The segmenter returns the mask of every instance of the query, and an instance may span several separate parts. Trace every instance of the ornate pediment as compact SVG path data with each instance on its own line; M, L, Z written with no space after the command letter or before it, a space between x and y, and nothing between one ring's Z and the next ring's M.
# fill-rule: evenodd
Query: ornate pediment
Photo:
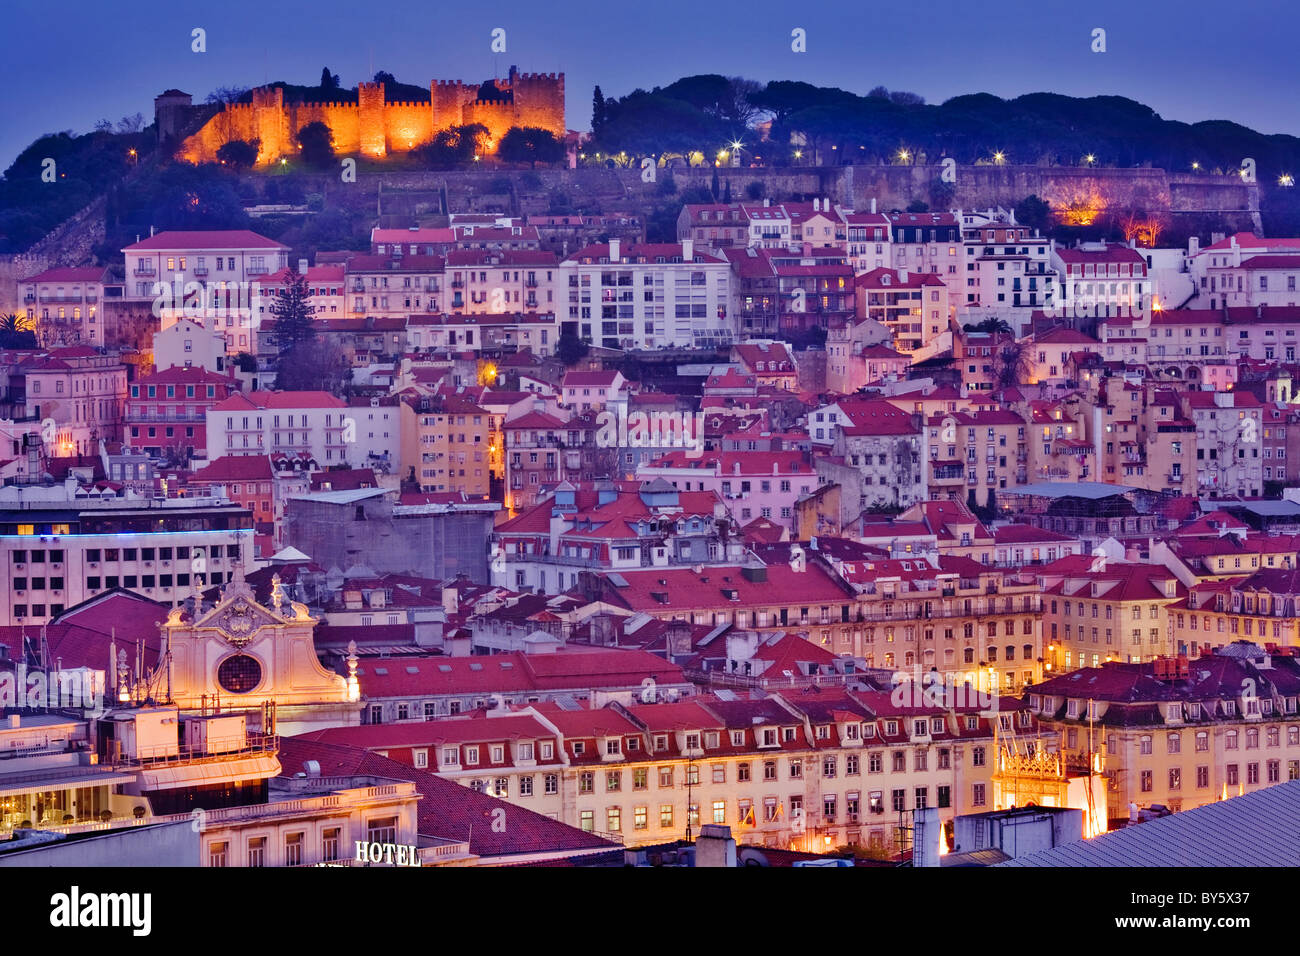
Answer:
M235 647L243 647L252 641L260 629L266 626L284 624L283 620L268 609L263 607L250 598L241 596L220 603L194 624L194 629L217 629L225 641Z

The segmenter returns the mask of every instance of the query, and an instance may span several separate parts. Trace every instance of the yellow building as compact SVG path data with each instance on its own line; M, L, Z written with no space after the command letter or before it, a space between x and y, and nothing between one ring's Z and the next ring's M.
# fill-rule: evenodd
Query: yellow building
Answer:
M1107 782L1107 802L1111 821L1129 818L1135 810L1161 805L1177 812L1300 777L1300 717L1297 713L1297 696L1300 692L1300 662L1295 657L1270 655L1254 643L1238 641L1198 659L1176 658L1136 664L1111 663L1057 677L1029 690L1026 700L1044 728L1061 732L1062 752L1072 761L1099 759Z
M1262 569L1247 577L1194 584L1184 599L1171 605L1169 611L1173 640L1180 653L1204 653L1243 639L1281 648L1300 648L1300 614L1297 609L1298 586L1297 572L1289 569Z
M1186 589L1172 572L1160 565L1111 562L1103 558L1074 556L1042 569L1039 576L1043 592L1045 637L1052 672L1070 671L1080 667L1095 667L1107 661L1146 661L1175 653L1176 647L1169 624L1169 606L1187 595Z
M471 497L487 497L491 488L493 445L490 413L469 400L453 395L425 395L411 398L416 411L414 418L414 452L405 461L412 461L421 491L429 493L462 493Z

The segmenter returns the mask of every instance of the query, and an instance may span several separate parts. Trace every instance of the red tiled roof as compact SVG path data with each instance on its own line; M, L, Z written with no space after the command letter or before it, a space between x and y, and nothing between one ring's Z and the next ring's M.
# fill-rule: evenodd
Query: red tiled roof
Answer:
M294 776L309 761L317 761L322 776L372 775L412 781L423 798L417 802L417 828L422 835L452 840L469 840L470 852L492 861L526 854L555 853L617 848L609 841L534 812L517 804L500 800L435 775L358 748L295 737L282 739L278 756L285 776ZM494 811L503 810L510 825L503 828L493 827Z
M178 250L214 250L275 249L287 250L289 247L249 230L207 230L201 231L164 231L128 246L122 251L139 252L157 250L165 251Z

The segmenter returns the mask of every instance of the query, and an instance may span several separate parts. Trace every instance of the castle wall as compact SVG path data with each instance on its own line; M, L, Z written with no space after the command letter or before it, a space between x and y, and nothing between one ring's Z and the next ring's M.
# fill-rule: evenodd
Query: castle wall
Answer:
M444 128L480 122L489 129L493 147L511 126L532 126L548 129L558 137L565 135L564 74L515 74L506 88L513 91L515 103L475 103L478 86L456 81L436 81L430 84L431 102L386 102L383 83L359 83L357 103L284 103L282 87L254 89L252 104L231 104L180 145L177 157L194 163L215 162L217 150L229 141L261 139L258 165L266 165L297 151L294 135L306 125L319 120L332 128L336 153L382 156L390 152L406 152L419 146Z

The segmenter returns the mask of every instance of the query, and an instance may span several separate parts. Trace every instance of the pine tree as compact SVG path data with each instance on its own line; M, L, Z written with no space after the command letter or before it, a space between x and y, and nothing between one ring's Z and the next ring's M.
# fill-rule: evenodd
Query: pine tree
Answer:
M989 487L986 505L987 516L986 520L994 520L997 516L997 501L994 487Z
M312 317L315 310L309 300L309 292L305 275L294 272L289 277L284 288L275 294L269 310L273 318L273 334L277 349L282 357L300 343L314 340L316 335Z
M711 191L714 201L718 201L720 186L719 176L716 166L713 171L711 183Z
M592 130L592 137L595 142L600 142L607 118L607 105L600 88L597 84L594 90L593 99Z
M730 205L732 201L730 179L728 179L725 184L723 201L723 204Z

